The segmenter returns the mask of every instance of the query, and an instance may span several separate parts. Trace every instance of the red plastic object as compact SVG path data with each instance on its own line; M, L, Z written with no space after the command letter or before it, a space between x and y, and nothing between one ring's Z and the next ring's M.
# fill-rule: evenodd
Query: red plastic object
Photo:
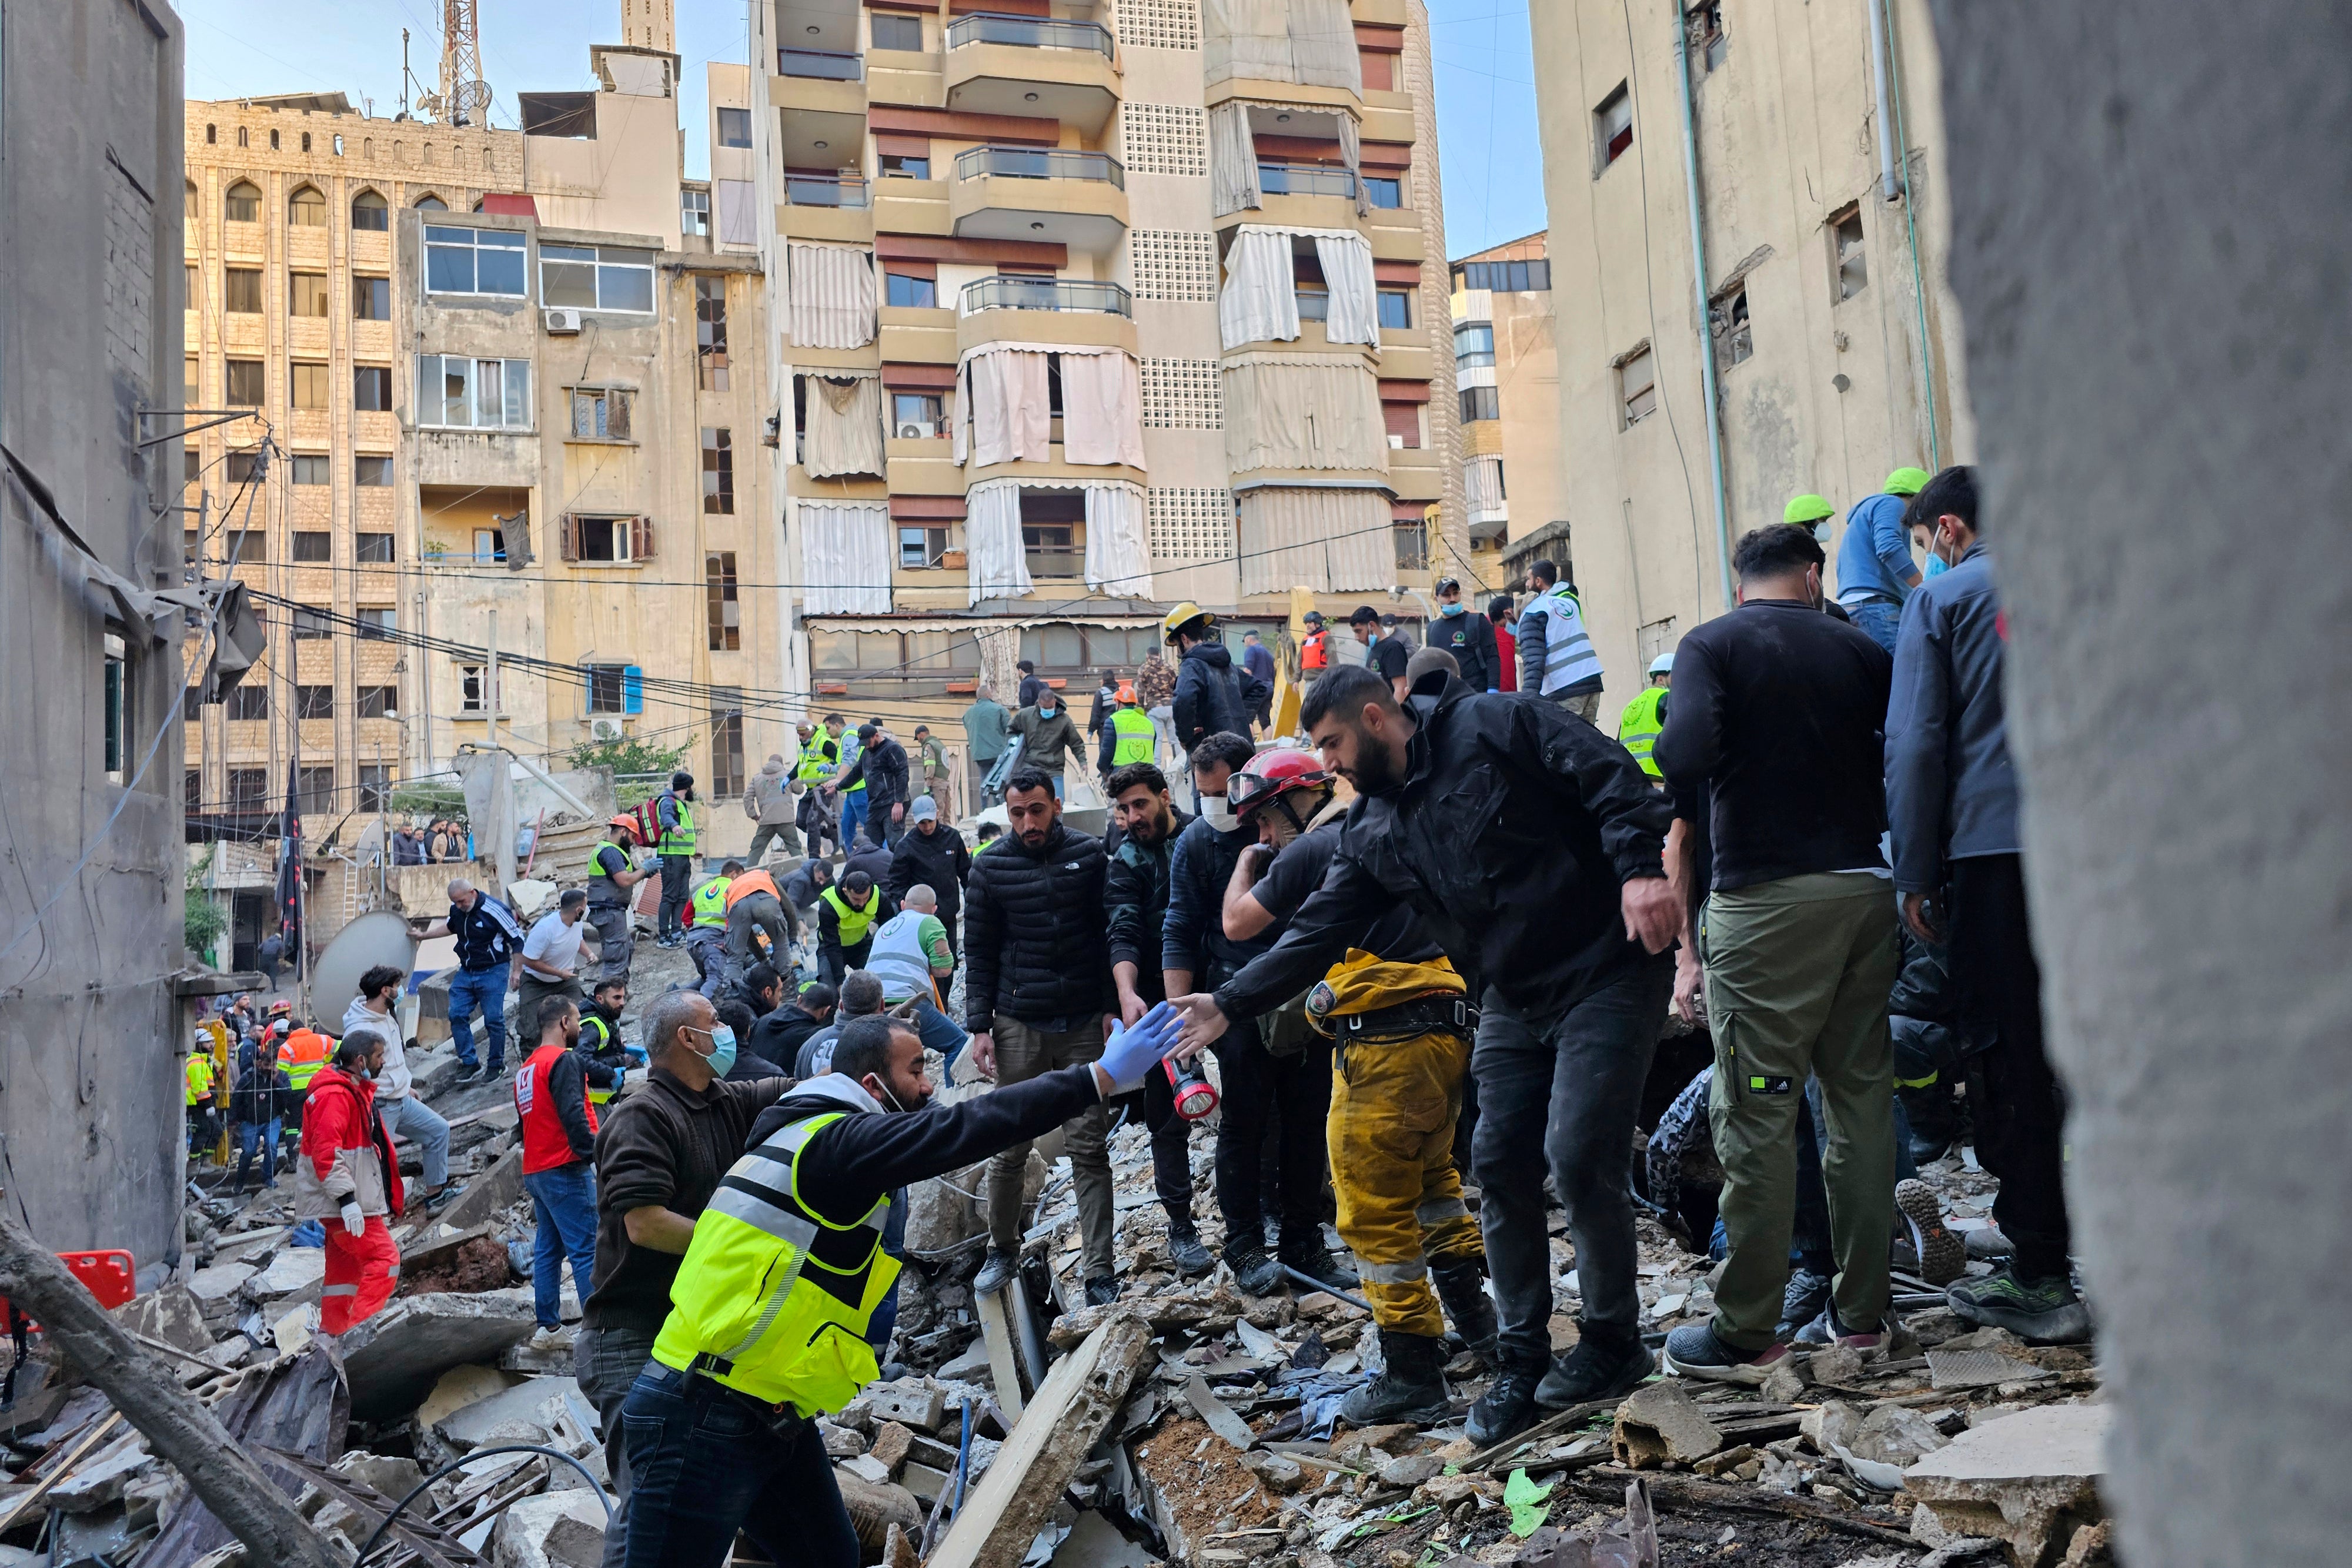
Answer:
M58 1255L73 1275L89 1289L102 1307L110 1310L131 1300L135 1293L135 1260L130 1252L123 1249L100 1249L61 1253ZM5 1338L10 1305L5 1297L0 1297L0 1338ZM37 1333L40 1326L34 1322L32 1329Z

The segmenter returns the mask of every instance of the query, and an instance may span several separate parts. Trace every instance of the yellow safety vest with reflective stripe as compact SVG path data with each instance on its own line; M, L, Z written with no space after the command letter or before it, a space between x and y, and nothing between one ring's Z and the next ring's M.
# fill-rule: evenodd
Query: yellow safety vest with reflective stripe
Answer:
M866 907L861 910L848 904L841 895L837 885L828 885L821 894L822 901L834 908L838 921L841 945L845 949L855 946L865 939L881 905L878 893L870 891Z
M214 1066L212 1056L207 1052L191 1052L186 1061L186 1105L195 1107L213 1097Z
M1148 715L1141 708L1122 706L1113 711L1109 719L1116 736L1111 761L1114 768L1151 760L1155 752L1153 726Z
M865 1216L839 1225L805 1207L797 1197L797 1162L813 1136L848 1113L819 1110L784 1124L734 1163L700 1216L670 1292L673 1307L653 1348L652 1358L675 1370L695 1372L766 1404L790 1406L805 1418L843 1408L878 1372L867 1337L870 1321L900 1269L880 1248L890 1203L887 1193Z
M804 784L813 784L822 781L833 771L838 757L838 747L826 738L819 737L812 740L801 752L793 771L794 778Z
M583 1016L583 1030L578 1048L583 1055L591 1055L609 1043L616 1043L618 1037L612 1028L601 1016L591 1013ZM592 1103L600 1105L609 1103L617 1092L614 1088L601 1089L591 1086L587 1092ZM589 1032L592 1029L597 1031L593 1038Z
M733 879L718 875L709 880L693 893L691 901L694 925L721 926L725 924L727 903L726 894Z
M1652 686L1640 693L1622 711L1617 737L1650 778L1662 779L1664 775L1653 758L1654 745L1665 722L1664 706L1669 692L1667 687Z
M677 826L662 831L658 852L662 855L692 855L696 850L697 839L691 803L682 796L672 794L671 798L677 815Z

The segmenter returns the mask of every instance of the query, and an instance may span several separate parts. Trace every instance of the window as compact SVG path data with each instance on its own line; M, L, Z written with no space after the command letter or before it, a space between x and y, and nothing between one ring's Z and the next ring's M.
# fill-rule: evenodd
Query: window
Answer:
M232 407L259 407L264 401L266 391L266 366L261 361L229 360L225 362L226 403Z
M352 315L355 319L371 320L387 320L391 319L389 277L356 274L352 279Z
M296 810L300 814L324 817L335 810L336 793L335 770L332 766L303 767L298 770Z
M1319 281L1310 283L1302 279L1296 284L1297 311L1301 321L1328 321L1329 298L1327 287Z
M721 107L716 110L719 145L727 148L749 148L752 145L751 114L747 109Z
M306 185L296 191L289 200L289 223L291 227L325 227L327 223L327 204L324 197L316 188ZM306 131L304 138L306 152L309 135Z
M359 365L354 367L354 409L360 412L391 412L393 407L392 371L389 366ZM527 367L529 361L515 361Z
M1690 53L1701 60L1703 71L1711 72L1723 64L1727 52L1727 41L1725 34L1720 0L1704 0L1699 4L1691 5L1685 14Z
M358 767L359 807L362 811L380 812L390 810L393 779L391 765L363 764Z
M971 634L942 631L904 633L812 631L808 633L817 690L829 697L890 699L918 696L949 696L949 683L967 679L978 658L978 643ZM1024 633L1024 653L1028 656L1027 633Z
M227 312L260 314L263 310L261 281L263 273L258 269L230 267L225 269L225 308Z
M1429 557L1426 523L1418 519L1397 519L1392 528L1395 566L1401 570L1416 571L1428 570Z
M259 221L260 191L250 183L240 181L230 187L225 198L225 216L229 222L256 223ZM245 131L239 128L239 145L244 145Z
M937 304L936 283L934 278L911 277L897 273L887 273L886 277L886 304L891 307L925 308L935 308Z
M223 554L227 564L234 565L259 563L267 559L266 531L263 528L225 524L221 535Z
M396 609L389 606L373 607L363 606L357 609L354 617L358 624L358 635L361 640L388 641L397 630Z
M1396 56L1386 52L1364 50L1360 52L1363 86L1366 90L1390 91L1394 90Z
M399 708L396 685L359 686L355 693L356 715L362 718L394 717L398 716Z
M709 651L734 651L740 649L740 614L735 554L731 552L709 552L706 554L706 587L708 642Z
M1547 291L1550 287L1548 259L1515 261L1472 262L1462 264L1454 269L1457 287L1471 289L1487 289L1496 291Z
M269 146L272 151L281 150L281 134L279 131L273 128L269 132Z
M331 534L326 531L310 530L297 530L291 536L291 560L299 563L322 563L331 561ZM297 457L296 463L305 461Z
M1422 404L1414 402L1393 401L1382 402L1385 433L1391 438L1391 445L1410 449L1418 449L1423 446Z
M720 799L742 794L745 776L742 701L740 688L712 687L710 707L712 792Z
M898 566L905 570L928 570L939 568L947 547L949 530L945 526L926 527L900 527L898 531L899 549Z
M1621 83L1593 111L1596 175L1618 160L1632 145L1633 135L1631 99L1627 83Z
M1495 364L1493 325L1486 322L1470 322L1456 325L1454 333L1457 368L1491 367Z
M520 298L526 294L525 236L518 232L427 225L425 230L428 292ZM417 204L432 201L436 208L442 204L429 196Z
M201 559L203 536L199 530L193 528L184 529L184 559L193 562Z
M289 277L289 312L296 317L324 318L328 312L328 287L324 274L290 273Z
M699 189L681 189L681 233L688 236L709 237L711 233L711 199L709 191Z
M184 722L192 724L200 722L204 691L203 686L196 685L184 686L181 706L181 716Z
M1621 400L1625 425L1629 426L1648 416L1656 407L1654 354L1646 345L1621 362L1617 368Z
M205 127L205 141L208 146L217 144L217 127L215 123L207 123Z
M919 17L887 16L877 14L872 18L872 47L878 50L920 52L923 47L923 29Z
M1499 419L1499 403L1498 390L1493 386L1473 386L1460 389L1458 395L1461 421L1465 423Z
M458 664L457 669L459 680L461 711L467 713L480 713L488 711L484 697L489 676L484 666L476 664ZM503 670L496 695L498 710L503 713Z
M228 808L232 812L257 815L267 812L268 768L231 768L227 770Z
M351 222L353 230L381 232L388 231L389 211L386 199L372 190L365 190L358 193L352 201Z
M473 531L473 557L478 561L504 561L506 558L503 530L499 528L478 528Z
M203 815L203 775L200 768L184 768L184 802L186 814L190 816ZM194 722L194 715L189 717Z
M886 153L879 156L881 176L924 180L930 179L930 161L928 154L897 154Z
M571 393L571 432L572 439L630 441L630 411L632 393L625 389L574 388Z
M328 386L329 368L324 362L294 361L290 365L289 400L291 408L309 410L323 410L329 406Z
M240 722L266 721L269 716L268 685L266 678L244 680L229 692L226 705L228 719Z
M1024 523L1022 529L1027 567L1033 578L1071 579L1082 575L1084 552L1084 524L1076 522Z
M331 483L330 470L331 459L327 455L306 454L294 455L290 460L292 483L299 486L322 486ZM294 559L305 559L298 553Z
M564 520L563 559L603 564L627 564L652 555L649 520L641 517L575 515Z
M194 310L202 308L198 268L195 263L184 263L184 309Z
M183 485L192 485L198 481L202 469L201 453L192 444L184 447L183 461Z
M696 277L695 285L698 383L702 390L722 392L730 389L726 279L719 277Z
M362 564L389 564L394 561L394 536L389 532L359 532L354 537L354 560ZM382 462L388 465L390 459L360 459L359 462Z
M1376 296L1377 324L1382 329L1409 329L1412 324L1411 308L1412 289L1401 288L1378 288Z
M446 204L436 195L427 193L417 200L414 204L415 210L425 211L447 211Z
M646 313L653 310L653 267L651 252L604 246L541 245L542 303L548 306Z
M300 151L306 153L311 152L312 135L308 131L302 131L300 135Z
M120 784L125 781L127 755L130 747L126 643L121 636L110 632L103 638L103 737L104 767L111 782Z
M331 637L334 629L332 620L325 612L298 606L292 612L293 635L299 640L323 640Z
M253 481L260 476L259 454L253 451L237 451L226 454L225 465L225 476L231 485L244 485ZM248 555L247 559L259 558Z
M331 685L301 685L295 688L298 719L332 719L334 713L333 690Z
M1397 209L1402 207L1402 178L1393 176L1364 176L1364 184L1369 205L1375 208Z
M392 483L392 457L362 455L355 458L353 481L355 487L389 487Z
M1736 365L1750 358L1753 351L1748 303L1743 284L1714 303L1709 311L1711 331L1723 366Z
M940 394L899 392L892 393L891 434L898 439L934 439L944 434L943 399Z
M701 450L703 511L709 515L733 515L734 507L731 434L728 429L705 427L701 431Z
M425 355L419 357L416 423L421 426L524 429L530 426L530 361L524 360L477 360L457 356Z
M236 144L240 148L249 148L249 130L245 127L237 127L236 136Z
M1867 286L1867 264L1863 226L1858 203L1832 216L1829 221L1835 300L1842 302L1862 293Z
M631 666L614 664L593 664L583 667L586 681L586 711L592 714L604 713L620 714L629 711L626 705L627 675Z

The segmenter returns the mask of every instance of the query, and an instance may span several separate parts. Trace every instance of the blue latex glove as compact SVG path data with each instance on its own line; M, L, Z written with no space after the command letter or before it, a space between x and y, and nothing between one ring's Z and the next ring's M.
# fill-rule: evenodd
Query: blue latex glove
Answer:
M1159 1002L1132 1025L1115 1030L1097 1063L1112 1078L1116 1092L1124 1092L1139 1087L1150 1071L1177 1045L1181 1019L1166 1001Z

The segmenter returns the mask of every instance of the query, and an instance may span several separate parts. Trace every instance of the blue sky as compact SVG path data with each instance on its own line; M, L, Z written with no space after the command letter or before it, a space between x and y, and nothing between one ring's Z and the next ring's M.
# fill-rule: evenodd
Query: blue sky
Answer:
M438 0L177 0L187 26L187 94L196 98L230 98L308 90L342 90L384 117L396 111L401 89L401 29L409 29L411 69L428 89L438 80ZM1544 221L1527 8L1500 0L1430 0L1450 255L1457 256L1541 228ZM608 0L479 0L484 69L496 95L493 123L512 127L515 91L591 88L586 46L617 38L619 6ZM742 59L747 34L743 0L677 0L678 46L685 61L683 122L704 123L704 64L710 59ZM689 175L707 175L707 154L695 137L688 147ZM582 16L599 19L583 30Z

